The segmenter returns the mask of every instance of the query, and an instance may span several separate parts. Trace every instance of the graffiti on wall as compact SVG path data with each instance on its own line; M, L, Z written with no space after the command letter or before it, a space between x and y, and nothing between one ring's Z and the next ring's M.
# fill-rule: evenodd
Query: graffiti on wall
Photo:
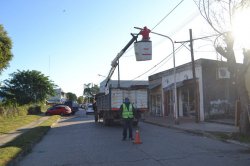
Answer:
M209 114L211 115L226 114L229 112L230 105L228 101L226 100L221 100L220 99L216 100L210 101L210 109Z

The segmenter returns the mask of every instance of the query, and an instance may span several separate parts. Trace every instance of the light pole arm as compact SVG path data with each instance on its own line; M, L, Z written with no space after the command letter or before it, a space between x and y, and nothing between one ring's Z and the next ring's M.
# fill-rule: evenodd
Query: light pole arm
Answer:
M173 53L173 57L174 73L174 113L175 123L177 124L179 123L178 118L177 103L177 94L176 79L176 73L175 58L175 49L173 40L168 36L154 32L151 31L150 33L161 36L167 38L171 41L172 45ZM142 28L136 27L133 28L137 29L142 30Z

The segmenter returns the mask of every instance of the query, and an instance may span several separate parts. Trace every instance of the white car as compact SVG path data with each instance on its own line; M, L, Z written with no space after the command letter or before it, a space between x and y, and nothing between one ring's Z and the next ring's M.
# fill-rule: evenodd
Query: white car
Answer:
M94 105L90 104L86 107L86 114L94 114L94 111L93 106Z

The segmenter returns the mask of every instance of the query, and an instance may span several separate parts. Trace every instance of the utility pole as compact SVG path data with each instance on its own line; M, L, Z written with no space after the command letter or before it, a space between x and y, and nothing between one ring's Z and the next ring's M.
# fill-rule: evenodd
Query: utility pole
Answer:
M191 55L192 67L193 79L194 95L195 101L194 105L195 113L195 119L197 123L199 122L200 112L199 113L198 100L198 94L196 78L195 67L194 57L193 46L192 30L193 29L189 29L190 39L190 47Z
M186 41L182 41L176 42L174 43L182 43L189 42L190 44L191 60L192 67L193 81L194 97L194 101L195 117L195 122L197 122L198 123L200 119L199 103L198 96L198 91L197 87L198 89L196 78L195 65L194 58L193 45L193 41L197 39L193 39L192 34L192 29L189 29L189 31L190 39ZM203 38L198 38L198 39L202 39Z

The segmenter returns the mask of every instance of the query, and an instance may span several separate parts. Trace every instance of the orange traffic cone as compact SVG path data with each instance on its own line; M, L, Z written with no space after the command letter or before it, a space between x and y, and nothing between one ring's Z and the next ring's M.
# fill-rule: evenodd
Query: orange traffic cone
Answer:
M141 140L140 139L139 130L136 130L136 134L135 139L133 143L136 144L142 144Z

